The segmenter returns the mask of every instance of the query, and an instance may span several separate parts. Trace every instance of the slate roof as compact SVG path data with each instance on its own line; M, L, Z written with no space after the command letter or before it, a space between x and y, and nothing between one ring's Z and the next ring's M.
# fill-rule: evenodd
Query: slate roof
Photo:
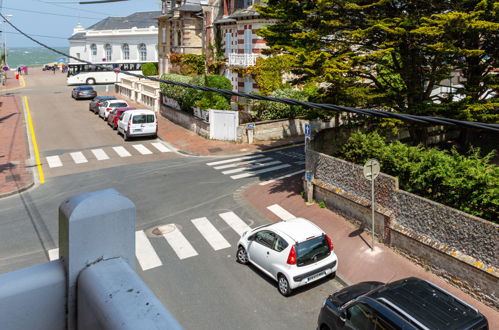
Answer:
M177 11L192 12L197 12L202 10L202 9L201 5L187 4L186 4L179 7L173 8L173 11Z
M249 17L257 16L261 16L260 15L252 6L242 9L241 9L234 11L235 12L227 17L229 18L233 18L233 19Z
M80 32L78 33L77 33L73 35L68 39L70 40L84 40L85 38L86 33L84 32Z
M138 12L130 15L126 17L108 17L91 26L86 29L89 30L103 30L126 29L130 29L134 27L139 28L147 28L151 26L157 26L157 22L156 18L162 15L160 11L149 11L147 12Z

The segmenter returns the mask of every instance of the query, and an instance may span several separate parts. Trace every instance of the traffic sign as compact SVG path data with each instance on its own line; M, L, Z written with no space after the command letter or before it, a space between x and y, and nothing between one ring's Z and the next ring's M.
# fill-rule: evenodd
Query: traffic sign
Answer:
M304 124L305 134L305 136L311 136L311 126L308 122L308 124Z
M248 124L247 125L247 129L254 129L255 128L255 124L254 123L250 123Z
M375 159L369 159L365 164L363 169L363 173L365 178L370 181L374 179L379 175L380 171L380 166L379 162Z
M9 67L5 66L1 69L3 69L3 71L8 71L9 69Z
M305 177L306 181L311 181L312 179L312 173L310 171L306 171L308 172L305 172Z

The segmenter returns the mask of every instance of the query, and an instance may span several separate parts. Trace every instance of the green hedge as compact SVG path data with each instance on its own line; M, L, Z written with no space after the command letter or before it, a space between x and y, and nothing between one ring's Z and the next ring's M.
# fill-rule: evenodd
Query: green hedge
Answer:
M186 104L190 107L199 107L202 109L209 109L230 110L230 96L220 94L212 92L207 92L194 89L188 89L185 96ZM210 74L212 75L203 75L194 77L190 83L199 86L204 86L221 89L232 90L232 85L229 79L219 75Z
M153 76L158 75L158 63L155 63L149 62L142 65L142 71L143 75L149 76Z
M164 96L168 97L177 101L183 110L189 110L189 108L186 101L186 97L188 88L175 85L172 84L160 83L161 92ZM176 74L163 74L160 79L190 84L193 78L189 76L187 76Z
M489 163L494 154L491 153L484 157L480 156L479 150L475 150L466 156L459 154L456 150L446 151L408 146L397 141L388 144L377 132L366 134L355 131L336 155L344 159L361 165L371 158L375 158L379 160L382 172L399 178L399 184L402 189L443 204L482 218L499 223L499 167Z

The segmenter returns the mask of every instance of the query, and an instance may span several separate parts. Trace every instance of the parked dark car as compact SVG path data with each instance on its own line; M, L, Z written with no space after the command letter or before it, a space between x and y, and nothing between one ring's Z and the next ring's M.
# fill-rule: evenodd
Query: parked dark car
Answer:
M92 86L82 85L83 86L78 86L73 89L72 92L72 97L75 99L92 99L96 97L98 93L94 90Z
M95 113L96 115L99 111L99 106L102 106L102 104L104 101L111 100L115 100L116 98L115 96L111 96L107 95L108 96L97 96L90 102L89 106L89 110Z
M344 329L456 329L488 329L488 320L475 308L432 283L421 279L412 277L386 284L379 282L364 282L347 287L329 296L325 301L319 315L317 328L321 330Z

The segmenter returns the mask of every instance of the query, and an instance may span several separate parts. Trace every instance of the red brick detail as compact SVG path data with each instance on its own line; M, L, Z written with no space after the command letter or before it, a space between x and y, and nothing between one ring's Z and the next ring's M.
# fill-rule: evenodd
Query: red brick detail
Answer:
M257 83L253 83L252 85L253 89L258 89L258 84Z
M252 49L252 53L255 54L261 54L262 53L262 49Z
M244 30L237 30L237 34L240 35L244 35Z
M238 82L238 87L244 87L244 82Z
M244 40L240 39L238 39L237 42L237 44L244 44Z
M244 49L238 49L237 54L244 54Z
M253 39L252 42L254 44L266 44L265 40L263 39Z

